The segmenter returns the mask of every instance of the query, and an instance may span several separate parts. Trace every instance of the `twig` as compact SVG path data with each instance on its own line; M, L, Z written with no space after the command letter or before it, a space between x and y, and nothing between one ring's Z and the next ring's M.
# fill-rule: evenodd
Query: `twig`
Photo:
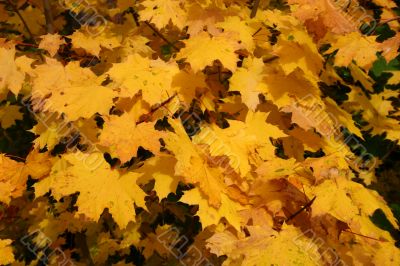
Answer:
M260 27L256 32L252 34L252 38L253 37L262 30L262 27Z
M386 240L377 239L372 237L367 236L357 233L354 232L350 230L343 230L343 232L351 233L352 234L362 237L373 240L381 242L389 242Z
M291 220L301 213L304 210L310 207L316 198L316 196L314 196L314 198L306 204L300 209L286 219L285 222L287 222Z
M161 103L157 106L152 108L151 109L148 113L143 115L140 117L138 122L136 122L136 125L140 124L149 120L154 113L158 110L166 105L172 101L172 99L176 97L177 95L177 93L174 93L173 95Z
M43 0L44 11L45 15L46 25L47 33L53 34L54 33L53 20L53 16L51 10L51 8L49 0Z
M153 26L147 21L144 21L145 24L158 36L163 40L169 45L177 51L180 49L177 47L171 42L162 34Z
M35 44L26 43L19 41L15 41L16 45L26 46L35 48L39 47Z
M400 16L396 16L398 17L395 17L388 19L382 21L378 23L378 26L385 24L389 22L397 20L400 21Z
M29 35L29 38L36 44L34 37L25 20L22 16L18 9L11 1L12 0L6 0L13 10L14 13L16 13L22 22L25 28Z
M279 58L279 56L274 56L276 55L273 56L269 58L263 59L264 64L265 63L269 63Z
M261 0L254 0L253 6L251 11L250 18L254 18L256 16L260 1Z
M78 249L81 251L83 259L85 260L86 265L93 266L95 265L91 256L90 253L89 247L88 247L86 234L83 232L79 232L75 234L75 243Z
M392 153L397 146L398 145L398 141L397 139L393 145L391 145L391 148L389 150L381 159L382 162Z

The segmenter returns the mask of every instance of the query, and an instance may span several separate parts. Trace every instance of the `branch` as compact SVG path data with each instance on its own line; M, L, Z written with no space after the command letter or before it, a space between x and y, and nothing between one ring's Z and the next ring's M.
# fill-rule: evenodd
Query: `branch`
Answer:
M162 34L153 26L147 21L144 21L145 24L158 36L163 40L169 45L177 51L179 51L179 48L178 48L171 42Z
M95 265L91 257L88 245L87 244L87 238L85 233L83 232L79 232L75 234L75 244L77 247L81 252L81 254L86 263L86 265L93 266Z
M254 0L254 3L251 11L250 18L254 18L255 17L259 6L260 0Z
M300 209L293 214L284 221L287 222L293 219L298 215L304 210L310 207L316 198L316 196L314 196L314 198L306 204Z
M11 1L12 0L6 0L9 5L10 5L13 10L14 13L16 13L22 22L27 32L28 32L29 38L30 39L35 43L34 37L25 20L22 16L18 9Z
M47 33L53 34L54 33L53 20L53 16L51 10L51 6L49 0L43 0L44 11L45 15L46 25Z
M378 23L378 25L382 25L388 23L392 21L396 21L396 20L400 21L400 16L396 16L398 17L395 17L388 19L382 21Z

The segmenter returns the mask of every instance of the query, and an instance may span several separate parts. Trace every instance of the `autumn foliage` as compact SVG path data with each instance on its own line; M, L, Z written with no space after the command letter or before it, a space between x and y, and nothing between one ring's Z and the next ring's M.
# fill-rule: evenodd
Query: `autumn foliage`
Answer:
M260 1L230 0L79 0L1 0L0 5L0 265L353 265L400 265L399 232L400 200L400 166L398 161L400 133L400 66L399 1L269 0Z

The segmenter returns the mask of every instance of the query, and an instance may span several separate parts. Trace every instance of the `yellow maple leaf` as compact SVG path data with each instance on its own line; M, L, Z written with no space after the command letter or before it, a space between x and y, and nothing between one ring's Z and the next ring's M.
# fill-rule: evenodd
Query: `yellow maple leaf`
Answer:
M361 185L347 179L347 178L338 175L334 180L326 180L322 183L312 188L306 188L306 193L309 192L316 196L312 209L312 217L319 217L327 214L331 215L337 219L346 223L357 233L378 239L381 237L391 242L394 241L389 233L375 226L369 218L377 209L381 209L395 228L398 228L397 223L390 209L379 195L375 192L367 189Z
M177 56L177 60L185 58L190 64L194 72L202 71L207 65L212 65L215 60L219 60L225 67L233 72L237 69L236 63L239 57L233 52L239 48L235 41L230 39L225 36L219 36L211 37L207 32L203 32L184 41L185 47L179 51Z
M136 183L136 181L140 174L132 172L122 174L116 170L112 170L110 166L103 158L103 154L95 153L88 155L84 155L77 152L63 155L60 161L54 165L50 176L35 184L35 196L42 196L50 190L53 196L58 200L62 197L78 192L80 192L77 203L78 209L77 214L83 214L92 220L97 221L105 208L108 208L114 219L121 228L125 228L130 221L135 221L135 216L134 203L138 206L146 208L144 200L145 194Z
M382 50L382 54L385 58L387 62L388 62L394 59L398 54L398 52L397 52L400 45L400 33L397 32L396 35L388 39L383 42L378 44L379 48Z
M190 5L187 8L188 12L187 21L188 29L188 33L192 37L202 32L206 26L208 32L213 35L217 35L220 32L216 25L218 22L222 22L224 19L224 15L228 13L227 10L219 8L214 5L202 5L195 1L190 1Z
M193 142L199 144L205 144L209 146L209 151L211 156L227 156L229 159L229 163L233 170L240 174L241 176L245 176L251 170L249 159L252 153L255 153L257 148L262 148L266 149L265 156L267 152L273 157L275 150L269 139L270 137L277 138L286 136L279 128L266 122L268 114L260 112L252 113L254 112L249 111L244 122L233 120L228 120L229 127L222 129L214 124L210 126L203 124L200 133L193 137Z
M134 55L129 55L126 60L122 63L113 64L112 68L107 72L115 82L115 86L120 88L120 93L118 94L122 97L133 97L141 90L143 99L151 105L163 102L173 95L173 89L171 84L174 76L179 72L179 69L175 62L165 62L160 59L155 60L151 60L135 53Z
M12 241L11 239L0 239L0 264L5 265L7 265L13 263L15 260L13 252L13 249L11 245Z
M159 139L163 137L166 133L154 129L154 122L144 122L137 125L135 121L130 114L126 113L120 116L111 116L105 117L104 129L101 132L99 139L99 144L109 147L112 155L116 155L121 161L123 163L130 160L132 157L137 155L137 149L141 146L155 154L159 154L160 146Z
M351 64L352 60L356 62L358 66L368 69L371 65L377 58L376 53L380 50L378 45L375 41L375 36L364 36L357 32L354 32L338 37L336 42L332 42L332 47L326 52L329 53L336 51L334 50L339 50L335 56L335 65L340 66L347 66Z
M29 25L29 29L33 35L40 35L45 34L45 16L41 9L33 5L29 5L24 9L19 9L19 13L24 19L26 24ZM26 36L29 36L26 28L24 24L18 15L15 12L13 15L7 22L13 24L14 28L20 32L26 34Z
M230 86L229 90L235 91L239 91L242 97L242 101L252 110L254 111L259 103L259 94L267 92L267 85L263 81L265 74L263 72L264 68L264 64L262 59L254 58L247 58L243 60L243 66L236 71L229 80Z
M208 198L210 205L217 207L221 205L221 193L225 188L222 178L222 171L217 167L211 167L207 161L206 152L192 142L186 133L181 123L175 120L170 120L170 123L174 129L175 133L168 134L164 139L167 149L173 152L177 160L175 167L175 174L183 177L185 182L194 184L199 186L201 190Z
M208 88L205 79L205 75L201 72L193 73L193 71L188 71L182 70L176 75L175 75L172 81L172 86L177 93L180 100L185 102L188 106L196 96L196 91L199 89Z
M27 175L23 173L24 163L18 162L13 160L9 158L4 154L0 154L0 202L5 202L3 203L9 204L12 198L16 198L22 195L26 188Z
M224 193L221 194L221 204L219 208L216 208L210 205L204 197L199 189L197 188L187 191L186 191L179 201L192 205L199 205L198 215L202 224L203 229L211 225L217 225L220 221L220 219L224 217L236 230L240 231L241 221L238 211L245 209L242 205L232 200Z
M245 266L262 265L320 265L320 259L321 255L318 252L317 244L313 242L304 235L301 230L293 226L287 226L280 232L272 230L272 228L256 226L247 226L250 236L243 238L239 238L229 231L219 232L215 233L212 237L207 240L207 246L211 252L218 256L227 255L227 259L224 263L227 265L241 265ZM261 250L266 252L260 252Z
M10 127L15 124L16 119L17 120L22 120L23 118L23 113L20 112L20 106L14 105L5 105L0 107L0 124L3 129L9 128Z
M78 62L71 62L66 67L62 66L59 62L53 59L47 58L47 63L38 66L34 71L36 76L33 81L33 90L32 88L34 110L38 110L62 113L66 114L67 120L74 121L81 117L85 118L89 118L96 113L103 114L107 114L113 104L113 99L117 94L110 89L100 85L102 80L98 77L89 69L80 67Z
M41 149L47 146L47 149L51 150L60 141L62 137L66 137L65 130L65 124L56 117L58 115L54 114L51 115L47 113L44 114L40 113L36 116L38 123L29 131L33 133L38 136L34 141L35 148Z
M245 129L246 125L242 121L234 121L229 121L230 125L228 128L222 129L217 126L218 125L213 124L209 126L204 124L201 128L200 133L193 137L193 142L197 144L205 144L209 146L210 155L214 157L221 156L227 156L229 159L229 163L233 170L243 176L245 176L250 170L249 156L251 152L255 150L258 141L254 135L248 135Z
M25 79L26 73L30 69L30 65L34 60L29 58L25 56L17 57L15 60L15 52L16 54L15 48L8 49L0 46L0 92L2 95L5 91L6 87L16 95L18 94L22 87L22 85Z
M288 3L295 6L293 14L306 25L309 31L315 34L318 38L322 38L327 32L332 32L338 34L342 34L357 31L358 25L341 9L345 9L345 2L352 5L350 10L354 11L362 11L353 8L353 5L357 7L358 3L354 3L355 1L346 2L342 1L316 0L289 0ZM354 18L357 14L353 14Z
M60 46L61 45L65 43L64 38L63 40L59 34L46 34L41 37L41 40L39 44L39 48L48 51L51 57L55 57L54 56L57 52Z
M244 48L251 52L254 50L255 46L252 34L256 29L251 28L246 21L242 19L237 16L229 16L224 18L225 20L216 24L217 27L224 29L224 34L228 34L226 36L243 44Z
M40 154L39 149L35 149L30 152L26 158L25 165L23 171L24 172L26 176L31 176L31 178L36 179L41 179L49 174L51 170L53 162L52 157L50 156L48 152L41 153Z
M279 38L278 42L273 51L275 55L279 56L279 62L285 74L288 75L293 72L296 68L300 68L304 72L306 77L312 80L317 80L323 65L323 58L319 53L316 45L313 41L311 37L303 30L295 30L284 34Z
M158 157L153 157L146 160L143 166L136 171L144 174L139 178L138 183L143 184L148 183L151 179L155 180L154 190L156 191L159 198L162 199L167 197L171 193L176 193L176 190L179 183L183 178L175 175L174 167L176 163L176 159L172 156L156 156Z
M76 31L68 37L71 38L73 47L76 48L81 48L93 55L98 57L102 48L111 49L121 46L121 38L119 38L108 31L103 31L99 34L94 36L90 34L86 34L80 31Z
M373 94L372 93L370 102L371 102L375 109L380 115L384 117L388 116L390 112L395 110L394 106L392 105L392 101L391 101L387 99L392 98L394 99L399 98L399 92L394 91L386 89L384 89L384 91L378 94Z
M168 25L169 22L181 29L185 26L187 14L183 7L185 1L179 0L166 0L162 1L150 0L144 0L141 4L145 8L139 11L140 19L143 21L148 21L155 24L157 28L161 29Z
M388 84L399 84L400 82L400 72L398 71L387 71L392 74L392 75L388 81Z
M374 101L370 101L363 91L359 87L353 86L352 91L348 94L349 100L344 103L343 107L349 110L362 110L362 118L369 123L363 128L366 130L372 129L372 134L379 135L385 132L388 135L385 137L394 141L395 141L400 139L398 131L400 127L399 122L395 119L388 117L384 117L380 114L376 108L380 109L380 101L378 97L378 102ZM390 95L395 95L397 94L394 90ZM381 113L385 114L387 110L381 110ZM386 102L386 109L388 106Z

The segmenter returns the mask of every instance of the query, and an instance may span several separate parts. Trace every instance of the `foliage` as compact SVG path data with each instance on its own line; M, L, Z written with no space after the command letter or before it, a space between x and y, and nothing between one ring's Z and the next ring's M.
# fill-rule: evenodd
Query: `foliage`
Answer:
M399 110L400 66L399 1L374 0L368 1L297 0L281 1L209 0L71 1L6 0L0 2L0 151L0 264L25 265L49 264L104 265L301 265L400 265L399 196L400 183L399 146Z

